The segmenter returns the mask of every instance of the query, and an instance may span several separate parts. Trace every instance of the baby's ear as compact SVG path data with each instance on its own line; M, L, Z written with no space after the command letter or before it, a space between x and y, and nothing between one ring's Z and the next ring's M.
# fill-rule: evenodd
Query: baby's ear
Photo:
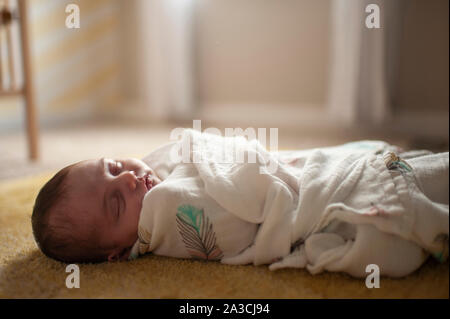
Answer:
M119 260L120 255L121 254L116 251L113 252L108 255L108 262L115 262Z

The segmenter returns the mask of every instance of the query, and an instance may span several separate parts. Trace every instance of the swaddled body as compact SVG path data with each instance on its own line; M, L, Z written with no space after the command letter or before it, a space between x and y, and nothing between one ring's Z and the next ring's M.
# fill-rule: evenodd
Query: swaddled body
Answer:
M444 204L437 204L426 197L416 184L413 166L396 157L397 149L383 142L358 142L337 147L300 151L270 153L255 140L249 142L243 138L226 138L185 129L181 140L161 147L144 159L164 181L145 195L139 221L138 240L134 246L130 258L149 252L160 255L182 258L197 258L220 261L229 264L271 264L270 269L289 267L307 267L312 274L325 270L346 272L354 276L365 276L366 265L377 264L382 275L404 276L418 268L431 253L443 260L448 256L448 194ZM440 161L447 174L446 188L448 193L448 152ZM184 144L184 150L184 157L179 156Z

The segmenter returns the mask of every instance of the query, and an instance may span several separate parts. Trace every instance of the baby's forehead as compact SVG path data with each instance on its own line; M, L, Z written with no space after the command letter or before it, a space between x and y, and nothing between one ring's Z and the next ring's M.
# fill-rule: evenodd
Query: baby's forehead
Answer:
M74 182L80 183L81 182L86 182L95 183L95 181L99 179L103 171L102 159L98 160L86 160L78 163L72 167L68 174L67 179L69 183Z
M96 202L100 201L102 186L104 186L103 170L98 160L88 160L79 163L71 169L67 177L65 186L68 202L71 206L81 207L86 206L90 207L95 206Z

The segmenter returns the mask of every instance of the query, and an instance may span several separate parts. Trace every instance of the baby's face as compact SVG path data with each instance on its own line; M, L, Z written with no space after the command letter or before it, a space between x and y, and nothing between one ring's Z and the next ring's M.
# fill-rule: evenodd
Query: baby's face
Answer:
M66 181L69 193L68 200L69 213L82 225L92 225L99 236L99 244L103 247L112 247L108 260L127 259L131 249L137 238L138 223L143 199L146 193L154 186L161 182L150 167L140 160L134 159L115 160L103 158L99 160L89 160L81 162L74 166L68 174Z

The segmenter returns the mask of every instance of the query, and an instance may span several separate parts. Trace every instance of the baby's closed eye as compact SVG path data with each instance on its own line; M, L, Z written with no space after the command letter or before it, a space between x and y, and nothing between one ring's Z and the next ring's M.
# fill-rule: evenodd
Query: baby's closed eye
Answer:
M122 172L123 168L123 164L121 162L117 161L115 161L108 165L109 169L109 171L113 176L117 176L118 175Z

